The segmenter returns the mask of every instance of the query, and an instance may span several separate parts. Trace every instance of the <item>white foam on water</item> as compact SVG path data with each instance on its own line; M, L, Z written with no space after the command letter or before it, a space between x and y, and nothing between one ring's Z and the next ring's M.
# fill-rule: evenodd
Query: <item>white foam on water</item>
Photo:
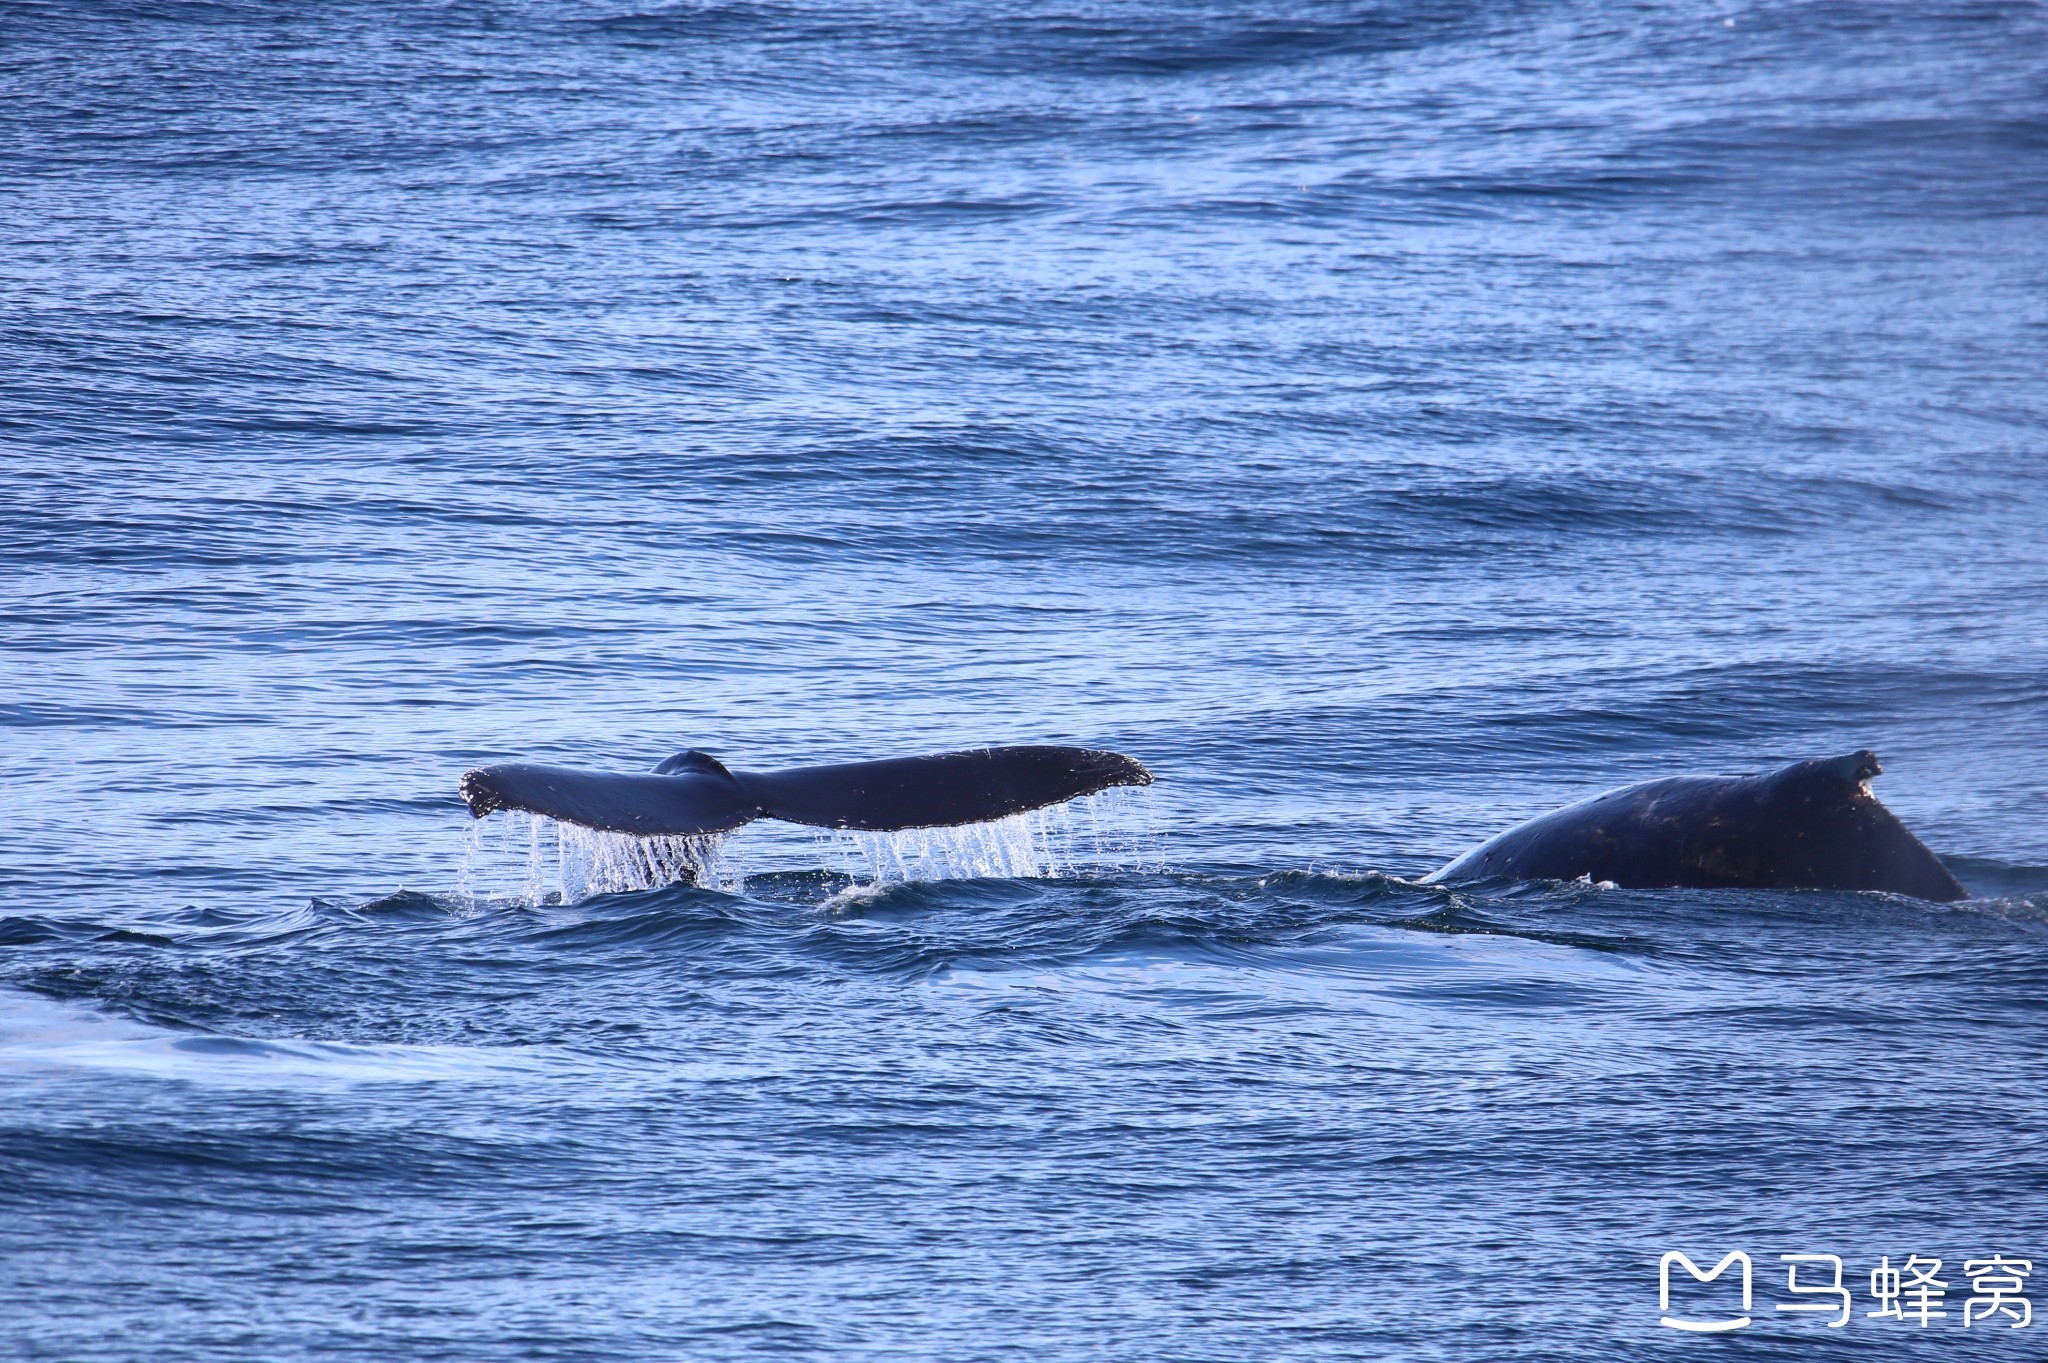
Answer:
M573 902L597 894L639 891L682 882L730 893L743 893L748 872L733 852L732 842L743 835L751 852L746 864L758 872L767 868L840 871L858 886L978 878L1056 878L1086 871L1164 869L1163 842L1142 791L1118 787L1085 798L984 823L882 832L805 829L796 839L772 826L750 825L742 834L646 837L594 830L515 810L472 823L454 895L474 908L493 901L538 905Z

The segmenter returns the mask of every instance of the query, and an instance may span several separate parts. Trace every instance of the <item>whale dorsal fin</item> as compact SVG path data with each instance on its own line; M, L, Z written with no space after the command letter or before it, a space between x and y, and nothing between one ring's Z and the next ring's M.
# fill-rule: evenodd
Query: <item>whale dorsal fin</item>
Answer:
M656 774L667 775L689 772L732 778L731 772L715 758L699 750L692 749L675 754L656 765L653 770Z
M1884 770L1875 753L1868 749L1814 762L1813 766L1844 787L1859 787L1867 789L1868 782Z

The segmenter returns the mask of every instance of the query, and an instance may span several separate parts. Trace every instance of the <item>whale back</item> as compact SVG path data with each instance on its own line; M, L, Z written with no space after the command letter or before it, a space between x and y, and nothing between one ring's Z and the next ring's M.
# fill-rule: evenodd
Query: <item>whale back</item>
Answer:
M1613 790L1515 826L1473 849L1426 878L1434 883L1498 878L1608 881L1624 887L1793 888L1889 891L1937 901L1960 899L1968 893L1932 852L1869 792L1868 781L1883 770L1868 750L1798 763L1755 776L1667 778Z

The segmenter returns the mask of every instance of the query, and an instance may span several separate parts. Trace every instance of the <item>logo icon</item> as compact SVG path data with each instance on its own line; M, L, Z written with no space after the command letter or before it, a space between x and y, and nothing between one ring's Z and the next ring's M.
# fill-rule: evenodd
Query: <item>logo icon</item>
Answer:
M1662 1255L1659 1268L1660 1310L1665 1312L1660 1322L1666 1327L1693 1332L1726 1332L1746 1327L1752 1322L1748 1313L1752 1307L1752 1264L1748 1254L1738 1251L1729 1253L1705 1273L1683 1252L1673 1251ZM1710 1282L1719 1278L1731 1265L1740 1263L1743 1316L1703 1321L1677 1318L1670 1315L1670 1271L1674 1263L1680 1265L1698 1282Z

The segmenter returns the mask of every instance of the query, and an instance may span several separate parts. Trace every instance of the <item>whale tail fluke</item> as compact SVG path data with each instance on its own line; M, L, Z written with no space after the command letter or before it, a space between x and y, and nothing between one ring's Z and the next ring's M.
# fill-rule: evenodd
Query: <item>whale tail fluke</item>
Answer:
M519 763L480 768L463 774L458 790L476 818L501 809L523 810L590 828L646 836L720 833L762 817L822 827L881 831L978 823L1036 809L1114 787L1148 785L1154 778L1140 763L1115 752L1063 746L1013 746L759 773L733 772L708 755L694 750L670 757L649 773L601 773Z
M605 773L523 763L503 764L465 772L457 788L475 818L498 810L522 810L595 829L646 836L707 834L729 830L760 816L762 811L733 774L707 757L708 766L682 762L698 754L681 754L648 773Z

